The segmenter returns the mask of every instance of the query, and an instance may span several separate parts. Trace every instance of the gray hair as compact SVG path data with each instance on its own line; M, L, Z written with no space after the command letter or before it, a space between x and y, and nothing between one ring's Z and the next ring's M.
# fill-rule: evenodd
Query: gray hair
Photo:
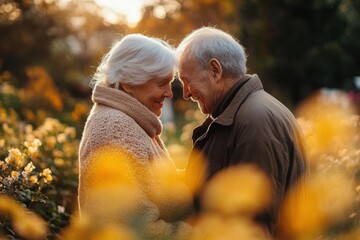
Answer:
M100 84L109 86L113 84L125 83L131 85L141 85L154 78L163 78L175 73L178 62L174 49L166 42L162 40L145 36L141 34L128 34L119 41L115 43L109 52L105 54L94 75L90 86Z
M243 46L231 35L213 27L203 27L194 31L185 38L179 45L176 51L179 58L185 53L187 60L195 60L195 64L197 64L204 70L212 58L216 58L220 63L222 67L224 76L235 77L246 74L247 69L246 66L246 54Z

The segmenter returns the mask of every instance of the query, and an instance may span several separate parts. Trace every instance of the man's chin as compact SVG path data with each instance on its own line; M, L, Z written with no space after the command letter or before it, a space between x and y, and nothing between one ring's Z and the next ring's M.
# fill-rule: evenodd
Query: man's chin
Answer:
M202 113L206 115L207 114L209 114L209 112L207 108L198 102L198 107Z

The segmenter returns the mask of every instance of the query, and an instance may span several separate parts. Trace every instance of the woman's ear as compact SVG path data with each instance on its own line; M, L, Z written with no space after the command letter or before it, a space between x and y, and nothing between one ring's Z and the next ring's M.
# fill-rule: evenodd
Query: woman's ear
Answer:
M222 67L220 63L217 59L213 58L212 58L209 63L209 66L210 74L216 81L217 82L221 79L222 75Z
M133 89L132 85L126 84L127 83L122 83L121 86L122 90L130 95L133 95Z

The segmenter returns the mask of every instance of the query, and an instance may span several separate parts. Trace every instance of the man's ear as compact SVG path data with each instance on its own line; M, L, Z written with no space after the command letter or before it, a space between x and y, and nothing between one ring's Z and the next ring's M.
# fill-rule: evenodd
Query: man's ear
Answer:
M215 77L216 82L217 82L221 79L222 75L222 67L220 63L217 59L213 58L212 58L209 63L209 68L210 74L214 79Z

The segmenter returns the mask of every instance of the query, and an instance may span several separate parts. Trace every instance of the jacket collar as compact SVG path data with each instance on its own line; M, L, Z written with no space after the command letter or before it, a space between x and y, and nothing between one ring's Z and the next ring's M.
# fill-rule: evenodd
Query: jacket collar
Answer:
M213 120L218 124L219 124L227 126L232 124L234 120L236 113L240 106L249 95L255 91L263 89L263 86L259 78L256 74L252 75L247 75L240 79L239 84L244 81L248 81L244 84L242 85L230 103L220 115L216 118Z
M259 90L263 89L263 86L258 76L255 74L253 75L247 75L240 79L236 86L231 90L235 90L240 87L235 95L223 112L219 116L214 119L210 116L199 126L194 129L193 132L192 138L194 145L199 140L205 138L211 126L214 122L221 125L227 126L232 125L237 111L246 98L248 96L252 93Z

